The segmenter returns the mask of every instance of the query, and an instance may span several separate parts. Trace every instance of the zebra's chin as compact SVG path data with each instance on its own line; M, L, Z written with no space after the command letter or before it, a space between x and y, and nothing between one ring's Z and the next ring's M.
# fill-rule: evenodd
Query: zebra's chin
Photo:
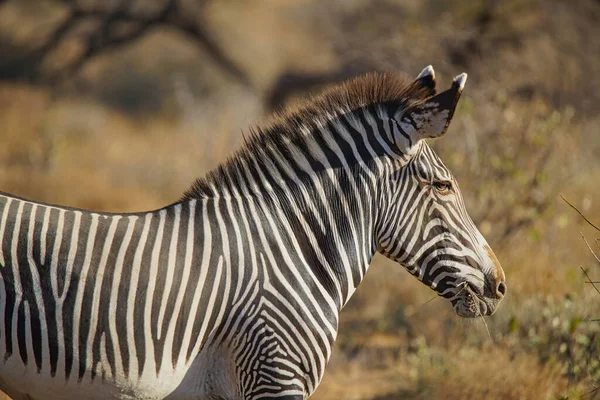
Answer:
M491 315L490 311L491 309L485 302L481 300L477 300L474 302L470 302L467 300L462 301L457 301L454 306L454 309L457 315L464 318L478 318L476 317Z

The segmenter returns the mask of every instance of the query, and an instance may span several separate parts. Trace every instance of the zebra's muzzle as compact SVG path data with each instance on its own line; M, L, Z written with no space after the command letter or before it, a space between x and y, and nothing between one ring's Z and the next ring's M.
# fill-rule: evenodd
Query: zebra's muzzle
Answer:
M475 286L466 281L459 285L461 288L454 299L451 300L454 309L457 315L464 318L474 318L491 315L494 313L495 309L493 302L486 301L483 294L477 293L479 292Z

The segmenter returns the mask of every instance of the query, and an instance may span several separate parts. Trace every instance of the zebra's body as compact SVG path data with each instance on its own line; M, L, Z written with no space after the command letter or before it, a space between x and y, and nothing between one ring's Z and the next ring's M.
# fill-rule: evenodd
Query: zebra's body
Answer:
M82 393L94 393L103 399L121 391L136 397L162 398L176 390L202 349L213 347L203 362L212 366L191 372L192 376L205 373L206 386L217 386L233 365L221 365L210 357L225 358L211 353L241 351L234 345L260 339L267 350L262 370L252 365L240 365L241 371L231 371L234 383L248 370L255 370L266 379L278 354L295 360L298 365L286 365L298 378L290 379L290 393L304 395L305 387L312 392L320 380L336 334L339 306L324 287L307 287L304 278L315 275L302 260L303 254L285 248L294 238L285 234L286 226L267 230L251 216L279 222L277 212L269 212L259 200L223 199L187 200L155 212L127 215L107 215L44 205L0 195L2 250L0 261L5 267L1 271L5 292L0 294L0 312L5 321L0 330L0 353L6 359L0 369L4 381L35 383L43 378L65 382L66 393L86 387L98 386L98 390L84 389ZM302 334L303 340L292 340L287 331L276 332L277 327L286 324ZM37 395L27 386L33 398L46 397L47 383L43 383ZM286 276L282 265L297 268L294 274ZM224 389L224 396L240 396ZM235 348L224 348L224 340ZM289 315L278 315L283 308ZM45 288L40 282L51 282Z
M305 398L314 392L323 375L337 333L339 313L361 281L376 250L403 264L418 278L451 300L460 315L491 314L497 303L504 276L493 254L466 214L459 193L442 199L424 184L451 181L451 175L419 135L423 130L444 132L465 81L428 103L434 83L433 70L426 69L412 85L376 77L354 93L359 99L330 97L351 94L348 90L330 93L329 103L289 116L286 125L275 125L282 137L258 135L236 157L193 187L180 202L153 212L129 214L104 214L37 203L0 194L0 357L0 388L16 398L51 399L80 398L203 399ZM386 83L405 95L393 105L363 98L375 89L386 91Z

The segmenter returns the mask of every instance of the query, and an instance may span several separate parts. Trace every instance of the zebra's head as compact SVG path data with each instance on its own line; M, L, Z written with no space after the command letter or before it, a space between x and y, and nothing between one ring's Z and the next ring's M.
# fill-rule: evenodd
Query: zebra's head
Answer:
M467 213L458 185L449 170L423 139L440 137L444 134L452 117L466 80L466 73L455 78L450 89L404 109L392 110L390 132L398 152L398 159L385 177L386 193L390 195L383 205L383 217L378 227L377 238L380 252L404 266L408 271L439 294L450 300L456 313L463 317L475 317L493 314L506 291L505 276L497 258ZM431 93L435 93L435 75L430 65L422 71L413 84L429 89Z

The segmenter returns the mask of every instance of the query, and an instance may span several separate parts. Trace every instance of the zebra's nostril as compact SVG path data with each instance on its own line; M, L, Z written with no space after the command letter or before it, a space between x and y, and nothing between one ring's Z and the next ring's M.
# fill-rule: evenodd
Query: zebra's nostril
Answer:
M503 282L499 282L498 285L497 290L497 294L500 298L504 296L506 292L506 284Z

